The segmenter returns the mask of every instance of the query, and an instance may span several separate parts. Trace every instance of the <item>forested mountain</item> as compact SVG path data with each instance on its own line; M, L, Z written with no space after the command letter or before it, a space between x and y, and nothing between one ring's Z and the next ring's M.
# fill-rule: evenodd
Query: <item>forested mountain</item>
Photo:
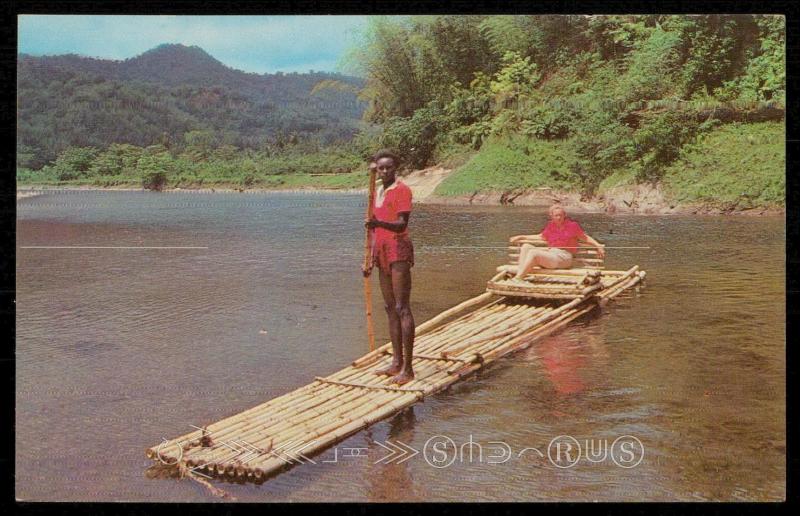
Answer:
M230 145L241 148L259 149L301 139L312 139L324 144L349 140L357 132L364 105L356 99L354 91L362 85L360 79L324 72L262 74L247 73L229 68L199 48L180 45L162 45L136 57L122 61L103 60L71 55L37 57L21 54L18 60L18 164L36 169L69 147L91 147L106 148L113 143L127 143L144 146L160 143L169 148L179 148L194 140L208 140L211 146ZM319 88L335 80L338 88Z

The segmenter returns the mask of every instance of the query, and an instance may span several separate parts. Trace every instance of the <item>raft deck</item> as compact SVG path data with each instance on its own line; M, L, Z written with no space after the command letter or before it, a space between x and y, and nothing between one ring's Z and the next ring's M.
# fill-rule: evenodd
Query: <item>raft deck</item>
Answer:
M318 377L309 384L252 408L148 449L146 455L156 461L235 481L259 482L328 448L345 438L419 401L448 387L506 355L523 349L593 309L599 301L612 298L641 282L646 274L636 266L626 271L602 271L598 282L603 286L567 302L498 295L489 291L448 310L417 327L413 364L416 378L403 386L391 386L388 377L374 375L375 370L391 363L391 342L354 361L351 365L326 377Z

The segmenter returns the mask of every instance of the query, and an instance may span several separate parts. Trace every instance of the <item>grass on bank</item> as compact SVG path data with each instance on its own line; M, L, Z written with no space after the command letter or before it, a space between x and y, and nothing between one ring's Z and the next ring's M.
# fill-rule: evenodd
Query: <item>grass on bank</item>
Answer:
M721 209L745 209L759 207L781 207L785 205L785 126L783 122L764 122L749 124L728 124L699 137L697 141L683 146L679 159L666 169L662 182L668 196L680 203L701 203Z
M575 159L564 141L546 141L518 137L511 139L490 140L481 147L480 151L438 185L434 193L443 196L471 195L477 193L501 192L542 187L569 189L577 187L568 167Z
M783 122L763 122L747 124L732 123L715 129L698 137L696 141L682 146L679 158L665 168L661 182L668 199L678 204L699 204L712 208L727 209L773 208L785 206L785 127ZM637 163L618 170L603 180L598 189L598 194L602 194L614 188L636 185Z
M783 122L762 122L745 124L735 123L724 125L699 135L696 141L683 145L677 160L663 168L661 183L668 198L679 204L699 204L722 209L738 209L783 207L785 203L785 126ZM578 189L577 179L570 172L570 166L576 159L566 141L525 140L519 138L489 141L464 165L455 171L437 187L435 194L445 196L456 196L483 193L527 190L543 187L573 191ZM602 194L612 188L635 185L640 174L640 162L634 162L613 172L600 183L597 193Z

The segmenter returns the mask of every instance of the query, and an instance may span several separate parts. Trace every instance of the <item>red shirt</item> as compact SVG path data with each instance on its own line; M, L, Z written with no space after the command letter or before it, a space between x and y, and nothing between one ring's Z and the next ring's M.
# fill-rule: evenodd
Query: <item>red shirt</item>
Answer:
M556 247L564 249L574 254L577 252L578 238L585 238L585 233L578 223L571 219L566 219L561 227L556 226L555 222L551 221L547 224L541 234L550 247Z
M400 218L398 213L405 212L411 212L412 202L412 193L410 188L403 183L396 180L389 188L384 191L382 185L375 196L374 215L378 220L386 222L397 222ZM392 238L407 238L409 234L407 227L403 232L397 233L377 226L374 230L374 237L376 242Z

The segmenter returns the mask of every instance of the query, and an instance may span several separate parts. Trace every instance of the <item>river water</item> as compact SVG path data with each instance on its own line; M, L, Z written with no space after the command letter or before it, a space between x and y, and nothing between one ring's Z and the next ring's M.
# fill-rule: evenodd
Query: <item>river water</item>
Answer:
M253 406L341 368L367 350L360 270L364 201L359 195L332 194L67 191L18 200L16 279L16 497L21 500L112 501L218 501L200 483L152 476L144 451L155 444ZM650 246L646 249L609 250L606 267L621 270L638 263L648 274L645 288L621 297L558 333L394 417L381 422L261 485L214 482L241 501L487 501L782 500L786 494L785 218L591 215L576 216L588 233L610 246ZM504 242L512 234L538 232L547 216L534 208L416 206L410 223L417 263L413 270L412 308L418 324L481 291L497 265L505 261ZM633 435L642 445L638 464L618 452L593 461L585 450L610 446ZM422 452L404 461L382 461L388 442L402 443ZM41 249L28 246L194 246L208 249ZM378 344L389 339L376 282L374 295ZM562 456L556 445L574 437L584 454Z

